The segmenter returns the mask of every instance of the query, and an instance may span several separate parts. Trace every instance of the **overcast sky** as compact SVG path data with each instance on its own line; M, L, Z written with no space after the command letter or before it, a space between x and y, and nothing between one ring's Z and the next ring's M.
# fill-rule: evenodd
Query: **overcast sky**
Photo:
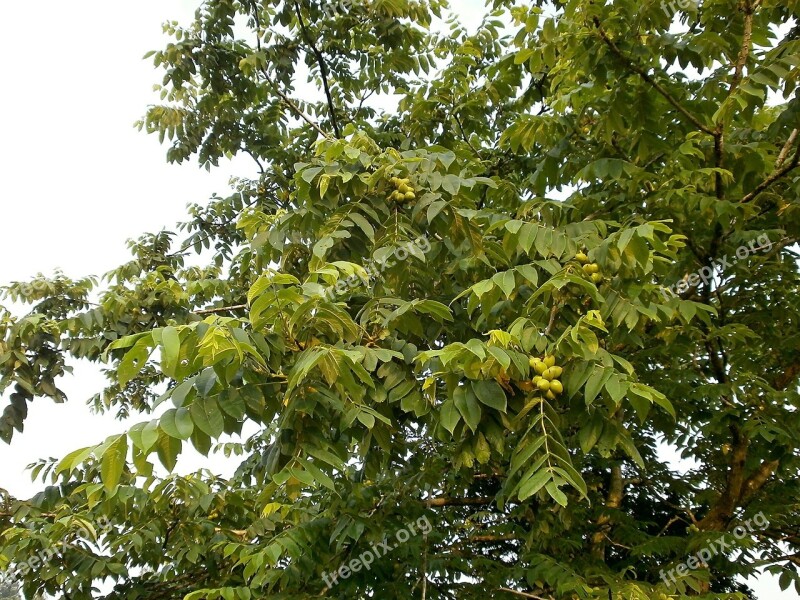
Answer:
M135 130L133 124L156 99L151 87L162 77L142 55L165 44L161 24L169 19L189 23L200 0L139 0L132 2L40 0L36 3L4 2L0 16L0 70L4 79L0 105L2 120L0 132L0 180L3 197L0 233L0 284L62 269L70 277L103 274L129 258L124 241L144 233L169 228L186 217L185 204L205 201L213 192L225 192L230 175L252 176L248 162L225 165L209 173L194 165L168 165L158 139ZM98 443L107 436L125 431L129 424L118 423L110 416L92 415L84 401L102 388L103 380L95 367L80 366L62 384L71 401L60 406L39 398L32 404L24 435L17 435L11 447L0 442L0 485L19 497L28 497L42 487L23 472L26 465L42 457L62 457L74 449ZM184 473L206 465L221 473L231 466L194 456L182 457L179 468ZM464 19L474 22L481 0L453 0ZM799 597L781 592L774 581L758 584L761 599Z
M152 86L162 77L143 56L148 50L162 48L166 41L160 24L169 19L189 23L199 3L195 0L139 0L135 3L83 0L78 3L44 0L37 3L5 2L1 13L0 68L5 81L0 102L3 117L0 150L0 176L3 190L0 247L0 283L29 278L38 271L50 274L59 267L70 277L100 275L129 259L125 240L185 221L187 202L202 202L214 192L224 192L233 169L229 164L209 173L193 164L168 165L158 140L135 129L132 125L157 98ZM60 457L74 449L97 443L128 428L109 416L92 416L84 401L102 388L102 378L93 366L78 366L74 376L64 378L63 387L71 401L61 406L40 398L33 402L24 434L15 436L12 447L0 443L1 485L17 496L28 496L40 487L23 474L24 466L41 457ZM202 461L182 461L183 469L195 469Z

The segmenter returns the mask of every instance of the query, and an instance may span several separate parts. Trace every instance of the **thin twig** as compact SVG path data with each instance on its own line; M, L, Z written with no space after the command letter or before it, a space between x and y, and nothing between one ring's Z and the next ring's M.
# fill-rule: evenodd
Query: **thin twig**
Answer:
M500 591L516 595L518 596L535 600L548 600L548 599L532 594L515 590L508 588L504 588L499 588L499 592Z
M197 315L206 315L223 313L227 312L231 312L237 310L247 309L249 305L245 304L223 307L222 307L192 311Z
M427 557L428 551L427 547L428 541L427 532L424 536L423 559L423 574L422 585L422 600L426 600L427 592L427 581L428 561Z
M551 309L549 321L548 325L545 332L545 336L550 335L554 327L558 312L559 307L559 303L555 303Z
M341 133L331 92L328 79L328 69L324 57L311 38L309 34L304 21L299 3L295 1L294 6L301 30L303 36L315 56L320 69L323 85L327 100L332 125L337 138L341 138Z
M670 92L659 83L642 67L635 63L633 59L624 54L608 35L598 18L594 16L593 21L602 39L612 52L625 62L630 69L638 75L658 92L696 127L709 135L716 136L715 130L703 123L677 100Z
M425 501L426 506L430 508L437 507L460 506L484 506L492 504L495 501L491 498L456 498L441 497L437 498L431 498Z
M768 177L762 182L752 191L743 197L740 201L740 203L745 203L750 202L780 179L789 173L800 165L800 145L799 145L791 162L777 169Z
M311 126L324 137L329 139L333 136L326 132L314 121L301 110L288 95L283 92L264 66L260 66L259 70L262 74L267 82L271 85L276 93L296 115ZM258 15L258 4L253 2L253 17L257 28L256 36L257 50L262 53L262 48L260 36L261 28L260 19Z

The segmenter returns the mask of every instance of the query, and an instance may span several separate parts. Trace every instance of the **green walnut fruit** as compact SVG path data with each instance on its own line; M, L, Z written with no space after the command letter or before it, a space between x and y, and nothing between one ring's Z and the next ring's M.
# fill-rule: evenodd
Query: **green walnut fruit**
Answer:
M406 193L405 192L404 199L407 200L407 201L416 199L416 194L412 191L410 191Z
M533 367L536 373L540 375L548 368L546 364L537 358L533 364Z
M529 365L531 369L535 368L536 363L539 362L539 359L535 357L530 357L529 360Z
M539 380L540 382L543 378L541 377L543 376L537 375L533 377L532 382L535 386L538 386Z
M550 371L554 373L554 379L559 379L563 372L563 368L559 366L554 366L550 368Z
M556 399L556 395L554 394L552 390L546 392L545 397L550 400L554 400Z
M575 259L582 264L587 264L589 260L587 255L583 252L579 252L575 255Z
M599 273L594 273L591 275L591 279L595 284L602 282L604 279L603 275Z
M537 387L538 387L540 391L545 392L549 391L551 386L550 382L544 379L542 379L538 382Z
M556 378L555 373L553 368L548 368L542 373L542 377L547 380L551 381Z
M405 194L412 191L412 189L407 185L403 183L398 188L398 192Z
M549 355L544 358L544 364L549 368L555 366L556 362L555 356Z
M584 264L582 268L582 269L585 274L590 276L592 273L592 265L588 264Z
M550 391L551 391L556 394L562 394L564 389L563 384L557 379L550 382Z
M599 273L600 269L599 265L595 263L593 263L589 265L591 274L598 273Z

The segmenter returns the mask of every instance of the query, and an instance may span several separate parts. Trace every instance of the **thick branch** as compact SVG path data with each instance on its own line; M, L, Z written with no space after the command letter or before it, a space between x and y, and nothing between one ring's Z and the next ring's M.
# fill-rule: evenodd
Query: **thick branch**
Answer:
M706 516L697 523L698 530L707 531L722 531L726 529L741 501L745 478L745 465L750 445L749 439L741 434L737 429L733 427L734 444L724 490L717 501Z
M746 502L752 498L767 482L776 471L780 465L780 460L773 460L771 461L766 461L744 482L742 492L742 501Z
M624 481L623 481L621 464L617 463L612 466L610 471L608 492L606 502L606 509L615 510L621 506L624 492ZM611 515L607 513L603 513L597 520L597 529L592 538L592 553L598 559L603 560L605 552L605 543L607 539L607 534L611 521Z
M800 130L794 129L790 135L786 143L780 152L775 165L776 170L781 168L787 159L793 145L797 138L798 134Z
M750 0L743 0L741 9L744 13L744 28L742 45L735 66L734 76L730 88L729 95L733 94L738 88L743 78L744 71L751 49L752 44L753 22L754 11L757 4L751 4Z
M781 391L786 389L800 373L800 364L796 363L789 366L786 371L777 378L775 382L774 389Z

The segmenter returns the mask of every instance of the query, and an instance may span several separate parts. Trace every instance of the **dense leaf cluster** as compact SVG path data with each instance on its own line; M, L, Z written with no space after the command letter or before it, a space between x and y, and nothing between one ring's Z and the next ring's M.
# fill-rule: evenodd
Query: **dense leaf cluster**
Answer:
M103 364L110 382L93 404L137 421L129 430L33 468L49 485L31 500L9 499L0 515L0 569L58 544L61 557L23 578L24 591L91 599L101 581L115 583L107 598L579 598L727 597L748 591L739 580L765 567L799 589L798 414L800 367L800 280L795 242L800 234L800 103L797 92L800 46L797 0L709 0L676 15L654 0L492 1L482 22L468 29L441 0L353 0L334 10L318 0L205 0L191 25L167 24L174 41L151 56L164 72L161 105L150 107L140 126L169 144L169 161L196 159L210 168L231 154L251 155L258 173L237 182L231 194L191 208L188 223L131 242L132 260L100 279L41 278L5 288L8 298L30 304L29 314L0 313L0 391L9 391L0 434L9 443L36 397L66 400L56 384L72 358ZM424 516L433 527L328 589L322 578ZM238 459L235 477L161 475L155 460L171 472L188 447ZM729 548L672 585L659 575L714 542ZM730 532L760 512L770 525L737 540ZM77 533L105 516L113 525L95 538ZM248 422L257 434L234 441ZM670 459L676 448L689 466Z

